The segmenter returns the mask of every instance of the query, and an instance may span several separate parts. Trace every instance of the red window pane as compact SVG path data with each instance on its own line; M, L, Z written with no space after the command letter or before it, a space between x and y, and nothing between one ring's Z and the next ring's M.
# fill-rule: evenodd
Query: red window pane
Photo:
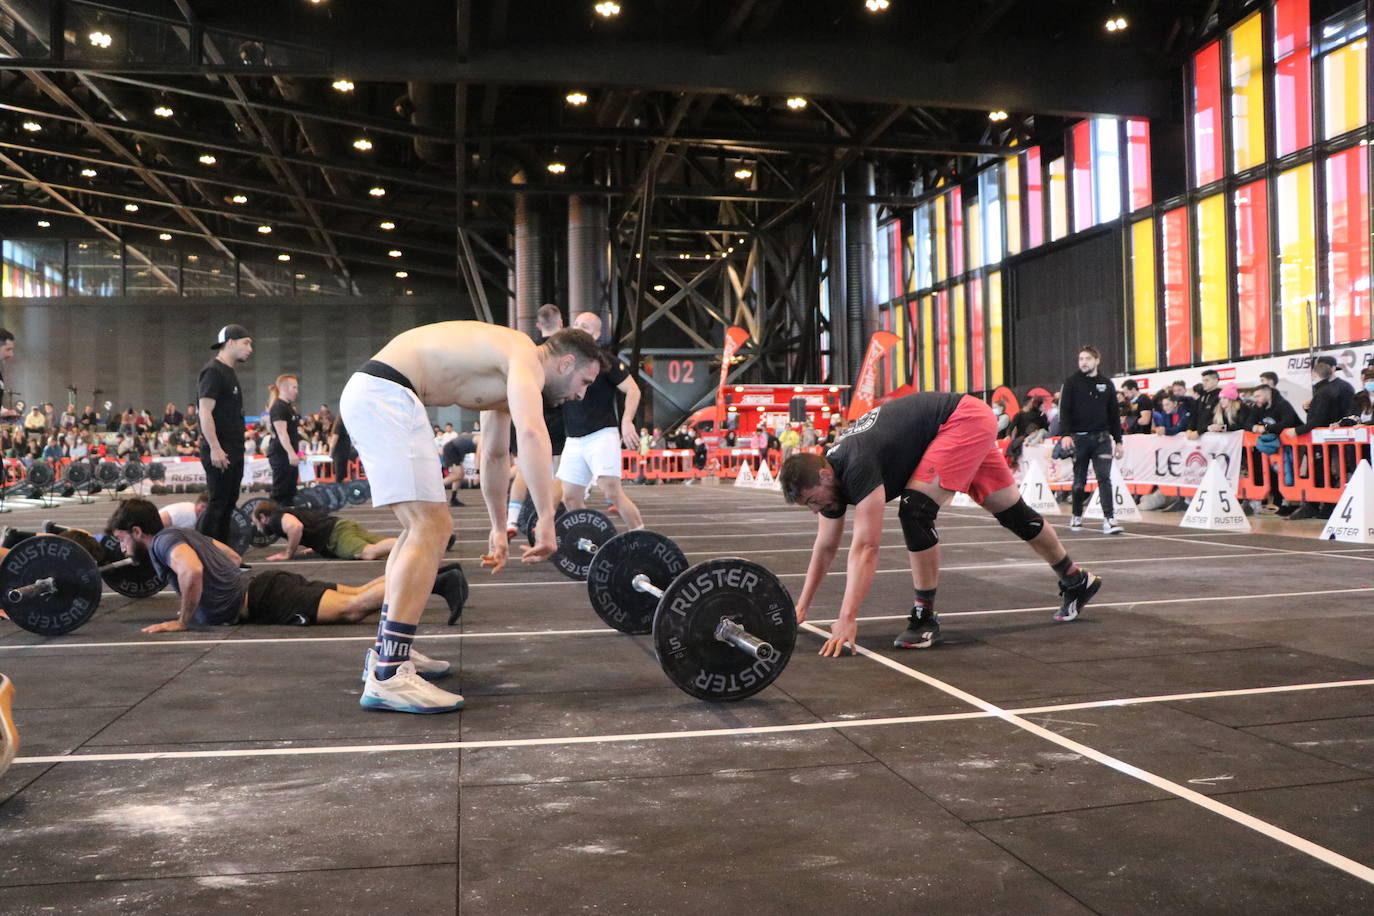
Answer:
M1192 140L1194 152L1194 179L1197 186L1206 185L1221 178L1223 162L1220 43L1215 40L1194 55L1194 80L1192 126Z
M1235 193L1234 201L1236 232L1236 247L1235 260L1237 291L1237 321L1241 356L1256 356L1271 353L1271 314L1267 204L1267 183L1262 179L1241 187Z
M1094 224L1094 206L1092 172L1092 160L1091 121L1085 120L1076 124L1072 130L1073 230L1078 231L1089 228Z
M891 275L891 286L888 297L893 299L902 297L906 289L906 280L910 273L910 266L907 256L907 248L903 241L901 230L901 224L894 221L890 237L892 270Z
M949 345L950 337L950 318L948 296L947 290L941 290L938 294L939 333L936 339L936 349L938 356L939 376L939 390L946 391L951 391L951 365Z
M1274 9L1274 109L1277 155L1283 156L1312 145L1312 122L1310 92L1310 63L1309 0L1277 0Z
M1039 147L1033 147L1027 151L1025 160L1026 190L1025 204L1027 216L1027 248L1037 247L1044 243L1043 177Z
M970 346L972 357L972 374L970 390L975 391L987 390L985 352L985 308L982 296L981 278L976 276L969 280L968 289L968 306L970 310Z
M1357 146L1331 156L1326 162L1327 226L1329 245L1326 269L1329 294L1328 343L1337 345L1370 337L1369 277L1370 273L1368 190L1368 166L1365 148Z
M1166 336L1166 363L1171 366L1191 363L1192 323L1192 308L1190 291L1189 248L1187 209L1182 207L1164 214L1162 222L1163 236L1163 268Z
M1130 211L1135 211L1150 205L1152 201L1149 122L1145 120L1133 119L1127 121L1128 166L1130 193Z
M956 277L963 273L964 267L964 241L963 234L964 220L961 188L956 185L946 197L950 205L951 247L951 260L950 277Z

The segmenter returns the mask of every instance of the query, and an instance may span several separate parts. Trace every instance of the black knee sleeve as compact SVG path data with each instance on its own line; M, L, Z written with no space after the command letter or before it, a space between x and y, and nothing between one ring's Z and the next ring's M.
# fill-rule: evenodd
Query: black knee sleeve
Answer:
M906 489L899 500L898 515L907 549L911 552L922 552L938 545L939 537L935 527L935 520L939 510L939 504L919 490Z
M1016 503L1000 512L994 513L995 517L1001 525L1025 541L1029 541L1036 537L1044 528L1044 520L1041 514L1032 508L1021 498Z

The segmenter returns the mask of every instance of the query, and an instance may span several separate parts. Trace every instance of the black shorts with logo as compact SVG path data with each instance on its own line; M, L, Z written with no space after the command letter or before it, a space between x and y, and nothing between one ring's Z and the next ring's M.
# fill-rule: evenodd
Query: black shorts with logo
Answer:
M248 584L247 619L249 623L267 625L309 625L315 623L320 601L325 592L334 588L333 584L310 580L296 573L282 570L264 570L251 578Z

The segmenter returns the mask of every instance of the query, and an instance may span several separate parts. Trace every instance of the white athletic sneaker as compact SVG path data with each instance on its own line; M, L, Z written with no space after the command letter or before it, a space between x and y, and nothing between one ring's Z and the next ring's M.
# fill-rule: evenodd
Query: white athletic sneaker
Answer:
M1103 533L1110 535L1119 534L1124 532L1124 528L1120 525L1116 523L1114 519L1105 519L1102 528Z
M441 689L427 682L417 673L414 663L408 660L402 663L392 677L381 682L371 674L367 677L359 705L366 708L421 714L434 714L456 711L463 708L464 700L462 696Z
M425 655L412 647L410 653L410 661L414 663L416 671L422 678L433 681L447 676L450 672L451 666L449 662L434 659ZM365 661L361 679L365 682L371 672L375 656L375 648L369 648L365 655Z
M1082 523L1082 518L1079 516L1072 516L1070 520L1069 527L1072 530L1081 530L1083 526Z

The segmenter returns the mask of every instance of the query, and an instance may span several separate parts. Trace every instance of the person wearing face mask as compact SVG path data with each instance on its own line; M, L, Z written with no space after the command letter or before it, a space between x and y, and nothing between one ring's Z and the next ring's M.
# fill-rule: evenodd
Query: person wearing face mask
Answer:
M1364 367L1361 374L1362 389L1356 393L1352 404L1351 415L1357 420L1360 425L1374 425L1374 365Z
M1006 414L1005 405L998 401L994 401L991 406L994 414L997 420L997 438L1000 439L1005 437L1007 431L1010 426L1011 420Z

